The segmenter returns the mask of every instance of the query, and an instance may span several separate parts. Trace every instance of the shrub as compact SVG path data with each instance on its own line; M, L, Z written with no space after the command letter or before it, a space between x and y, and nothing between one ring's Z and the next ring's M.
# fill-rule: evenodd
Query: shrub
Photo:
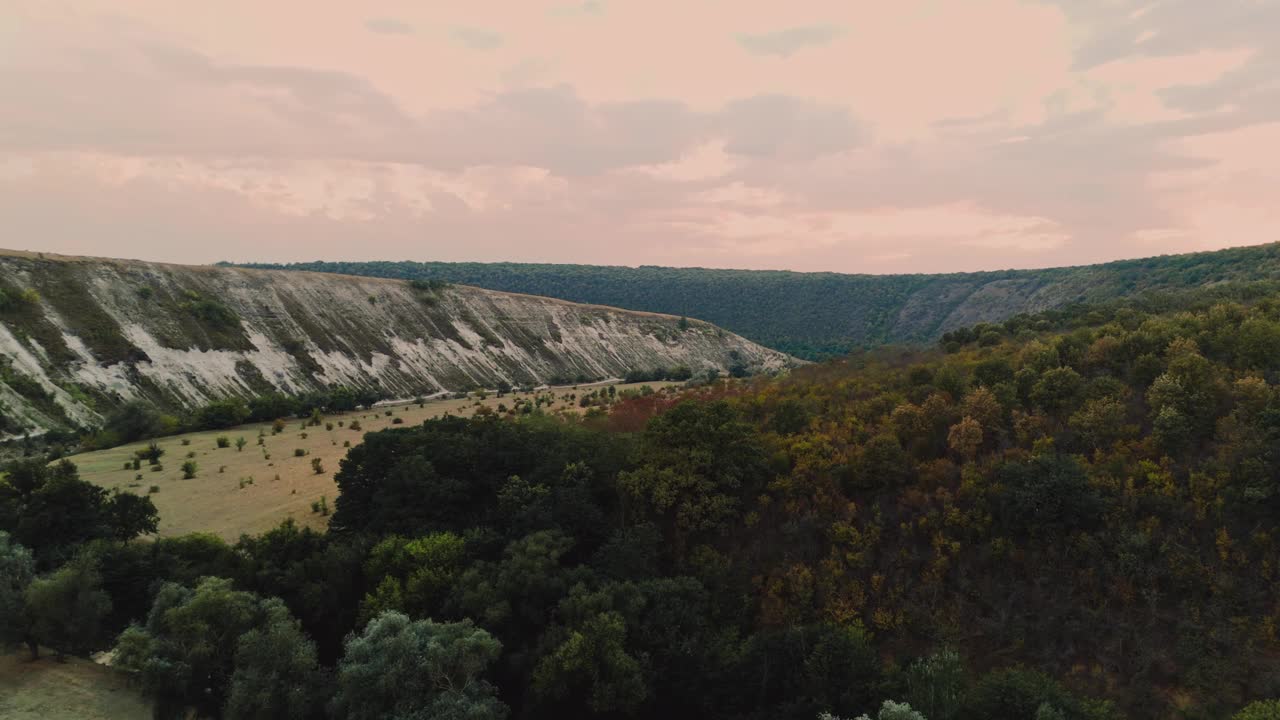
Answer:
M236 438L235 445L238 452L242 451L247 442L245 438L243 436Z
M151 485L148 492L152 494L158 493L160 490L160 486L156 485Z
M196 477L198 466L195 461L188 460L182 464L183 479L192 479Z
M313 458L310 463L314 474L324 474L325 472L321 458Z
M302 457L306 455L307 451L301 448L296 448L294 451L294 457Z
M163 465L158 463L150 466L150 470L153 472L159 472L163 471Z
M146 448L135 451L135 457L141 460L146 460L153 466L159 464L159 459L163 456L165 452L155 441L150 441Z
M404 423L404 419L400 417L396 417L392 419L392 424L398 425Z
M190 438L182 438L180 442L182 446L188 446L192 443L191 442Z
M361 431L362 427L359 421L355 420L350 423L350 429L354 431Z
M283 419L278 418L272 422L272 430L273 434L278 434L282 432L285 427L285 423Z
M216 443L216 447L220 449L224 449L230 447L230 439L226 436L218 436L215 441Z

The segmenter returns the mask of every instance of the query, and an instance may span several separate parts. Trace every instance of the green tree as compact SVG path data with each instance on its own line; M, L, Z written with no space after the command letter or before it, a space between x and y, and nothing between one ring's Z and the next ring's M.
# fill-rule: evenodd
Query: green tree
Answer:
M1089 447L1096 450L1109 447L1114 443L1131 435L1135 428L1126 424L1127 412L1124 403L1114 398L1100 398L1087 401L1082 408L1070 417L1068 423L1069 427L1080 435L1082 441Z
M446 598L449 590L463 568L466 557L466 546L463 538L453 533L441 532L414 539L391 536L378 543L371 551L366 567L366 576L371 584L375 584L376 590L367 596L361 610L363 618L370 619L389 609L400 610L412 616L426 616L438 611Z
M906 702L930 720L952 720L959 713L967 682L965 670L959 654L947 648L912 663L906 672L907 686Z
M71 557L79 546L94 539L112 538L124 541L140 534L155 532L158 515L150 498L107 490L80 479L76 466L65 460L51 466L39 459L12 463L6 477L0 481L0 529L11 534L13 540L32 550L40 567L50 568Z
M726 528L739 512L741 495L751 491L762 479L764 471L763 458L758 441L749 425L742 421L727 403L688 401L653 419L644 432L641 468L620 474L618 481L623 490L660 519L670 538L681 545L688 536Z
M11 646L20 642L28 644L33 658L38 657L38 646L32 633L26 610L26 592L35 575L35 565L30 551L10 539L8 534L0 530L0 650L6 650Z
M315 645L302 631L299 624L279 600L273 598L264 602L264 617L262 623L239 636L224 716L229 720L271 720L278 718L301 720L318 716L326 703Z
M165 583L159 590L144 627L128 632L117 646L129 661L120 664L121 669L137 673L145 692L152 697L159 717L179 717L192 707L203 716L216 716L221 713L229 695L241 638L249 631L264 628L272 617L278 618L278 601L265 601L255 593L234 590L230 579L206 576L192 589L173 583ZM263 691L263 685L250 685L246 697ZM250 700L245 707L255 707Z
M584 699L586 708L597 714L627 713L635 708L648 694L642 666L625 648L626 624L618 613L606 612L595 616L571 631L535 668L532 689L544 700L559 701L570 697Z
M331 704L332 716L338 720L382 720L386 718L429 718L483 720L501 720L508 715L507 707L497 699L494 688L480 676L498 658L501 644L486 632L467 621L440 624L430 620L413 621L399 612L386 612L371 621L361 634L352 636L347 642L345 654L338 666L335 696Z
M1029 461L1005 463L995 474L1001 486L998 498L998 516L1005 526L1020 532L1036 536L1049 536L1074 530L1091 528L1099 524L1104 510L1104 503L1096 490L1089 485L1085 472L1078 462L1067 456L1039 455Z
M1036 406L1051 414L1059 414L1068 412L1073 409L1079 400L1084 386L1083 378L1071 367L1059 367L1044 371L1031 389L1030 399Z
M26 589L26 605L35 635L41 643L52 647L59 658L67 654L83 655L96 648L102 632L102 622L111 609L111 599L102 589L102 577L93 559L86 555L80 555L51 574L35 579Z
M1250 704L1232 716L1232 720L1280 720L1280 700L1274 699L1257 701Z

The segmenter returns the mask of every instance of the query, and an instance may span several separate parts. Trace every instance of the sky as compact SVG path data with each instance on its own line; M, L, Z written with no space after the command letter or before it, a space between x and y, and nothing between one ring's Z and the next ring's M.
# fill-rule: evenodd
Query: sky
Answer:
M1057 266L1279 241L1280 221L1280 0L892 0L556 0L380 1L0 0L0 247L186 263L330 260L466 260L757 268L879 273L938 272Z

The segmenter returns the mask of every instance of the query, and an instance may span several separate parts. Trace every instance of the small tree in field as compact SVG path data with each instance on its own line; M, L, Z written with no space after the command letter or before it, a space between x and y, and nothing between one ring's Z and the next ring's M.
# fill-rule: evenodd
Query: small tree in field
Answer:
M194 479L198 470L198 464L193 460L188 460L182 464L183 479Z
M324 474L325 470L321 458L313 458L311 461L311 465L312 469L315 474Z
M242 451L244 446L247 444L247 440L243 436L236 438L235 444L238 452Z
M159 459L163 456L165 452L155 441L150 441L146 448L135 451L135 456L140 460L147 460L149 464L154 466L159 464Z

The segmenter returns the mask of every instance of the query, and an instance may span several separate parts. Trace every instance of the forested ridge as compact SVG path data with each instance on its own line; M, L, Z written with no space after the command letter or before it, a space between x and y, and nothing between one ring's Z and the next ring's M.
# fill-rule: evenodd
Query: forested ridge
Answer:
M321 534L288 525L230 546L207 535L133 542L155 524L144 503L128 504L78 482L71 464L15 464L0 487L1 612L6 637L77 653L116 647L115 666L133 674L165 718L191 708L209 717L388 718L818 718L821 713L895 720L1024 720L1142 718L1274 720L1280 695L1280 292L1267 282L1009 318L948 332L932 349L878 349L799 369L784 378L726 380L670 392L605 395L582 416L487 412L370 434L342 463L330 532ZM82 519L63 534L40 520L69 512Z
M1077 267L951 274L873 275L655 267L631 267L558 264L405 262L311 262L283 265L251 264L247 267L294 269L392 278L441 280L493 289L691 317L712 322L756 342L807 359L819 359L888 343L929 343L948 330L1078 303L1095 303L1153 290L1177 290L1224 282L1280 278L1280 245L1271 244L1218 251L1156 257Z

